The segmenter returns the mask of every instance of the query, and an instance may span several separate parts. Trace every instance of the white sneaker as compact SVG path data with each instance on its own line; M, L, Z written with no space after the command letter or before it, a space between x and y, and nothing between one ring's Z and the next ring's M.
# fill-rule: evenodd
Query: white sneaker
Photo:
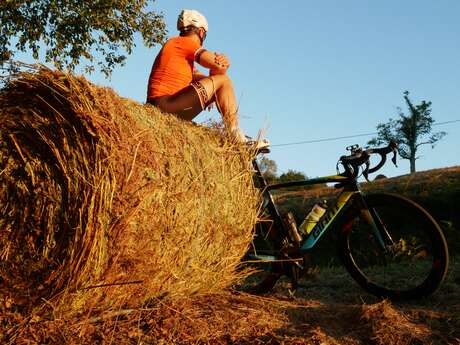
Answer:
M235 141L244 143L247 141L246 137L240 128L233 128L231 131L233 137L237 140Z
M270 143L268 139L259 139L255 140L252 138L248 136L246 136L246 139L245 144L254 148L257 150L259 150L268 149L269 147Z
M232 131L233 135L235 136L236 140L249 146L257 150L265 149L269 149L268 148L270 144L269 140L265 139L260 139L260 134L256 140L246 135L238 128L237 128L233 130Z

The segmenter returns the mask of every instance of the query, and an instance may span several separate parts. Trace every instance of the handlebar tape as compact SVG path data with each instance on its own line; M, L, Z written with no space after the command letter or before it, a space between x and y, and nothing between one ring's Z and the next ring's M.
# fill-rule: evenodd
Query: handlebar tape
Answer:
M381 168L386 162L386 157L388 153L394 152L394 157L391 159L396 166L396 153L397 143L391 142L387 147L370 149L362 151L360 151L348 156L341 156L340 161L344 167L347 173L352 175L354 177L358 175L359 166L366 164L365 175L375 172ZM369 159L372 154L378 154L381 158L378 164L373 167L369 167Z

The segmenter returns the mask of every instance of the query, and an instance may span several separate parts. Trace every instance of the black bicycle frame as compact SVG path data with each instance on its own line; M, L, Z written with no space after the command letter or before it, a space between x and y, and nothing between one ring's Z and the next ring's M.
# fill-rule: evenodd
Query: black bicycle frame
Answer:
M300 251L304 253L311 249L334 221L346 211L348 205L358 204L360 208L368 211L369 216L373 219L374 229L381 244L384 249L386 248L386 243L392 243L391 238L386 230L378 220L378 215L373 214L375 210L369 210L361 193L358 186L357 181L343 175L333 175L306 180L302 180L269 185L263 176L256 160L254 160L253 164L255 171L255 177L259 188L263 190L264 205L268 210L276 226L284 232L282 236L288 236L288 231L285 227L284 223L272 196L270 192L276 190L293 187L300 187L318 184L331 183L336 183L343 188L334 205L328 208L327 212L315 226L300 247Z

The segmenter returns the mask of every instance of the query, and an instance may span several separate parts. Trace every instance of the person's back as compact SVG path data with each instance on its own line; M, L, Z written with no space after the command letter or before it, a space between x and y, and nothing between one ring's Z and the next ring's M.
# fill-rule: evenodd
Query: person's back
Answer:
M186 87L193 81L193 72L195 53L202 47L194 40L188 36L180 36L169 39L163 47L156 58L152 68L149 80L148 87L147 101L153 100L154 98L166 95L172 95Z

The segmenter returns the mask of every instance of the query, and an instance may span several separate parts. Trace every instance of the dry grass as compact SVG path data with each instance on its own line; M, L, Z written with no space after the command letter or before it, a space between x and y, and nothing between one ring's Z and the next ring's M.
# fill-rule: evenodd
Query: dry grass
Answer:
M164 303L158 300L148 306L136 309L114 311L102 313L95 317L59 320L48 320L37 317L24 321L20 327L12 328L8 340L17 343L28 341L39 343L93 344L98 342L116 344L137 344L141 343L168 344L225 344L233 342L245 342L250 343L254 340L277 338L273 331L287 325L287 317L282 312L282 307L278 304L267 303L264 299L225 293L189 298L184 298L179 301Z
M0 328L5 336L0 341L6 344L304 344L338 344L343 345L394 344L460 344L460 287L457 279L460 267L456 262L448 279L432 297L417 302L394 304L387 301L381 301L359 289L356 284L342 272L336 269L330 272L320 271L314 283L303 281L295 297L287 292L287 281L281 281L271 295L261 297L227 292L183 298L175 301L155 299L139 308L125 309L116 309L74 317L56 318L52 315L20 315L0 305Z
M170 299L217 292L230 285L240 274L236 268L252 237L252 229L257 216L258 198L251 181L250 161L253 153L225 138L224 133L190 124L159 112L156 108L120 98L111 89L96 87L84 79L41 68L16 75L0 93L0 255L1 297L18 307L40 305L45 301L55 314L110 310L131 306L137 307L153 298Z
M384 344L404 345L406 344L421 343L431 335L430 329L425 325L416 323L402 312L398 310L387 301L384 301L373 305L367 305L363 306L363 312L362 317L371 324L373 335L373 339L377 344L386 345Z
M433 192L433 188L436 188L435 192L439 192L450 187L449 182L453 181L457 182L460 171L460 166L454 166L445 168L428 170L412 174L404 175L388 178L377 179L369 182L365 182L361 183L361 187L365 191L394 192L403 194L416 195L421 193L426 194ZM322 188L302 189L291 191L284 191L279 193L278 198L281 203L289 199L297 198L305 200L318 199L331 197L339 192L333 187L320 187Z

